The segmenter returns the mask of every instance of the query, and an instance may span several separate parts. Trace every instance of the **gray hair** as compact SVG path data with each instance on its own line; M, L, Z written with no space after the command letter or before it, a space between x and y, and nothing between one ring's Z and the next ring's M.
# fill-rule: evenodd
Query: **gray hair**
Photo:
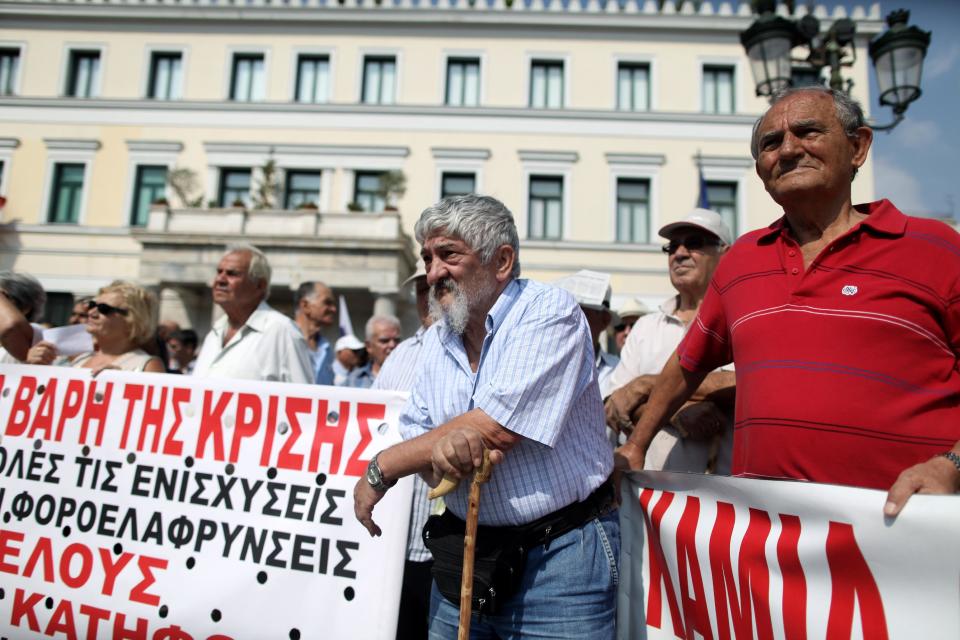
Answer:
M375 315L369 318L365 326L365 336L367 340L373 339L376 325L383 324L394 327L400 332L401 326L400 321L396 316L390 315Z
M294 305L299 305L300 300L312 300L317 294L317 288L318 286L330 289L327 285L322 282L307 281L301 283L296 290L294 294Z
M0 288L10 299L20 312L24 314L27 320L33 322L38 321L42 318L47 297L43 287L37 279L27 274L17 273L10 271L0 271Z
M837 117L847 138L855 139L860 128L867 126L863 110L860 103L844 92L821 86L806 86L804 87L788 87L773 94L769 107L754 124L751 139L751 153L754 160L758 160L759 152L760 125L772 107L782 100L799 93L817 93L830 97L833 101ZM856 176L856 168L852 174Z
M265 283L267 293L269 293L272 271L266 256L261 250L251 244L243 243L230 243L226 248L224 256L234 253L250 253L250 261L248 274L251 278Z
M499 247L506 244L512 247L515 255L512 276L516 279L520 274L519 251L519 239L513 216L503 203L493 197L471 194L446 198L424 210L415 226L416 240L422 245L428 238L441 234L457 238L479 253L482 263L487 264L492 260L495 252Z

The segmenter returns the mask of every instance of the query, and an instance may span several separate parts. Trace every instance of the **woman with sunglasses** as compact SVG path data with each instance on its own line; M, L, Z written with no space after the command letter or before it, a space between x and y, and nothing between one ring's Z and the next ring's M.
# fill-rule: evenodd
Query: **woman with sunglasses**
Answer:
M98 371L109 368L130 371L165 372L165 367L160 359L142 350L154 337L156 326L155 320L156 300L152 293L130 282L116 281L100 289L96 297L88 303L87 328L99 350L78 356L72 363L73 367L89 368Z

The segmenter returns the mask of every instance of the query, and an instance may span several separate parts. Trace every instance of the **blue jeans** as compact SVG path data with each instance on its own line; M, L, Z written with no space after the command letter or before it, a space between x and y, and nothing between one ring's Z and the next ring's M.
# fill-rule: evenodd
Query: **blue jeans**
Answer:
M472 615L470 636L471 640L528 638L612 640L615 636L616 594L619 578L620 535L618 513L615 511L551 541L548 549L539 546L529 551L523 579L517 593L506 602L497 614ZM459 622L459 609L441 595L434 584L430 595L430 640L456 640Z

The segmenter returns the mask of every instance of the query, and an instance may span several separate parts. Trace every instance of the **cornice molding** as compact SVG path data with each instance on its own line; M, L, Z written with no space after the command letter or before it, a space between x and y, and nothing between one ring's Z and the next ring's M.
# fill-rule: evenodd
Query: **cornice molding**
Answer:
M505 0L383 0L379 3L369 0L304 0L286 5L277 0L194 0L190 6L183 6L179 0L115 0L109 3L79 5L73 0L3 0L0 4L0 15L39 20L79 18L94 21L136 21L130 28L142 28L143 22L164 21L203 23L256 23L259 28L268 28L269 23L350 23L403 25L456 24L469 29L481 25L504 27L533 27L591 29L642 29L728 32L744 30L754 19L748 0L703 0L697 5L689 0L572 0L565 6L558 0L518 0L508 7ZM825 22L847 17L856 21L860 33L879 33L882 29L879 3L872 3L869 7L855 6L849 13L842 4L830 11L822 4L812 8L798 2L792 15L784 2L779 2L778 15L798 18L811 12Z

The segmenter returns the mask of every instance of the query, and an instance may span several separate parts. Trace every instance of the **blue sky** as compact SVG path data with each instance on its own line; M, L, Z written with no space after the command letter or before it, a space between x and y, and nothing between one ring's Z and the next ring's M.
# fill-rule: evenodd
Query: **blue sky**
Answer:
M883 0L881 9L884 16L894 9L905 8L911 10L910 23L932 33L931 45L924 63L922 85L923 95L908 108L905 119L891 133L876 132L873 150L876 196L889 198L902 210L912 215L945 216L953 215L960 219L960 128L957 121L960 108L960 0ZM871 78L871 112L876 123L885 124L892 120L892 110L878 104L875 78ZM849 11L854 5L854 0L829 4L844 4ZM868 4L867 0L855 0L859 4Z

